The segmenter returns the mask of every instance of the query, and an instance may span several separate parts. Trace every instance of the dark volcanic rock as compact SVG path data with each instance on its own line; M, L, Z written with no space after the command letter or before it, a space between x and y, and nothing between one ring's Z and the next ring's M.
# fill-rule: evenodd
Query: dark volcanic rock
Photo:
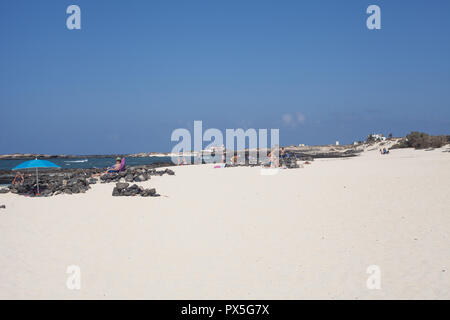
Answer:
M128 182L139 182L148 181L152 176L165 174L172 175L176 174L171 169L158 170L154 169L159 165L154 165L134 167L127 167L126 170L119 173L103 174L104 169L43 169L39 171L39 190L41 196L52 196L62 194L73 194L84 193L90 189L92 184L100 183L121 183L118 188L117 192L121 195L131 196L135 195L154 196L155 192L145 191L148 190L138 186L123 186ZM37 192L36 177L32 172L24 171L25 179L23 184L0 189L0 194L9 192L21 195L35 196ZM15 171L0 171L0 180L3 179L10 183L14 177ZM102 174L98 178L97 174Z
M101 176L100 177L100 181L101 179L102 183L107 183L117 181L119 181L121 177L120 175L115 173L110 173L112 174L104 174Z
M119 196L120 194L120 193L117 187L116 187L113 189L112 196Z
M145 189L141 186L134 184L132 186L128 187L128 183L117 183L115 188L113 190L112 195L115 196L135 196L139 195L143 197L156 196L156 189L154 188L149 189Z
M174 171L170 169L167 169L165 170L168 175L175 175L175 172Z
M120 191L124 189L128 188L129 184L130 183L122 183L118 182L120 183L116 183L116 187L118 191Z
M45 190L39 194L42 196L43 196L47 197L52 195L54 193L50 190Z
M6 209L6 206L4 205L0 205L0 209Z
M154 196L156 193L156 189L154 188L150 188L152 189L146 189L141 192L141 196L146 197L150 196Z

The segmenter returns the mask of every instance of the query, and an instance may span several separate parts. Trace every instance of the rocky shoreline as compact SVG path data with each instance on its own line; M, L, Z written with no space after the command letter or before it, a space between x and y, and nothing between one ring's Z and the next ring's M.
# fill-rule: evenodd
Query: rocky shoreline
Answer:
M0 155L0 160L28 160L37 158L42 159L71 159L80 158L84 159L103 158L132 157L130 158L155 157L170 157L172 153L150 152L141 152L143 153L125 154L92 155L67 155L63 154L59 155L39 154L6 154ZM288 146L284 148L289 152L294 153L300 156L312 156L316 158L326 158L341 157L355 155L363 150L357 146L351 145L335 146L327 145L325 146L305 146L301 147L293 146ZM248 154L248 149L246 149L246 154ZM195 156L194 153L189 156Z
M56 168L58 169L50 168L39 168L39 178L42 175L57 175L55 176L64 175L68 175L72 174L79 175L83 173L88 175L97 174L105 171L106 168L86 168L88 169L76 168L69 169L67 168ZM4 184L5 185L10 184L16 175L16 171L8 170L0 170L0 185ZM175 165L171 162L160 162L152 164L139 166L129 167L132 168L150 168L169 167ZM35 179L35 174L34 170L22 170L21 172L26 174L26 176L30 176Z
M39 174L39 195L44 197L53 196L60 194L73 194L84 193L90 189L92 184L101 183L122 183L122 186L131 182L139 182L148 181L151 177L156 175L161 176L165 174L170 175L175 175L174 171L167 168L163 170L157 170L157 168L169 166L173 164L163 164L159 163L157 164L134 167L130 167L119 173L98 175L105 171L102 169L77 169L41 170ZM7 193L9 192L21 195L32 196L36 196L37 190L36 176L31 173L26 173L25 180L21 185L12 185L0 189L0 193ZM113 195L128 195L157 196L156 190L152 189L147 190L134 185L129 188L127 184L124 188L119 188L121 192L113 191ZM13 179L9 176L8 184Z
M304 160L310 160L324 158L345 158L354 157L360 154L363 151L351 150L347 150L342 152L338 151L330 152L314 152L292 151L287 151L292 155L294 155L297 159Z

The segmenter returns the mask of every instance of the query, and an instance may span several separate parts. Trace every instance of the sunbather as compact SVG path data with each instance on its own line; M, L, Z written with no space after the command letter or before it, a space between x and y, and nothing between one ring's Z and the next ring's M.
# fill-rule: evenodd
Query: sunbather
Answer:
M115 165L112 166L106 169L105 173L116 173L120 171L121 165L121 158L118 157L117 159L116 157L116 161Z
M24 175L19 172L18 171L14 178L12 182L12 185L19 185L23 184L24 180Z
M117 173L121 171L125 170L125 159L121 159L119 156L117 159L116 157L116 163L112 166L107 168L105 172L93 174L92 173L91 177L94 178L101 176L105 174ZM123 167L122 165L122 161L124 162Z

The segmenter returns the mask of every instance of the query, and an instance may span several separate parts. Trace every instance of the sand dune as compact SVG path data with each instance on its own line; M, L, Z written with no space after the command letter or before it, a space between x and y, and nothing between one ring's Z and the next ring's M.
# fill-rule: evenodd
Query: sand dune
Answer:
M375 150L350 159L323 159L299 169L281 170L275 175L261 175L260 169L246 167L215 169L210 165L175 167L176 176L155 177L140 185L155 187L162 196L158 198L141 198L111 197L113 184L96 185L86 194L57 196L49 198L27 198L11 194L0 194L0 204L6 204L6 209L0 209L0 298L103 299L119 298L142 299L387 299L450 299L450 153L440 149L425 151L401 149L382 156ZM78 265L81 269L81 290L69 290L66 286L68 265ZM381 289L368 289L366 269L375 264L381 271Z

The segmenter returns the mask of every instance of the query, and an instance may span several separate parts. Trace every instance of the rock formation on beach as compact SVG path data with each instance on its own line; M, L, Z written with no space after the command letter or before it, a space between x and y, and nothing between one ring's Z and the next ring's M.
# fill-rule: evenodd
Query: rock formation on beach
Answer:
M73 194L84 193L90 189L90 185L95 184L99 182L104 183L118 182L123 183L121 187L129 182L141 182L149 180L151 176L167 174L172 176L176 173L170 169L158 170L151 166L130 167L120 173L102 174L103 169L80 169L55 172L42 172L39 176L39 184L40 196L46 197L61 194ZM36 176L32 174L27 174L24 183L0 189L0 193L5 193L9 192L21 195L35 196L37 192ZM126 190L118 195L134 195L139 194L142 196L156 196L156 190L152 189L147 190L137 186L128 188L128 185L120 190Z
M135 184L129 187L129 183L124 183L118 182L120 183L116 183L116 187L113 189L112 196L135 196L139 195L143 197L148 197L150 196L155 197L160 196L160 195L156 193L156 189L155 188L145 189L142 187L138 186Z
M364 149L365 145L351 146L346 145L340 146L336 146L308 146L296 147L298 146L285 147L286 151L290 154L295 156L300 160L310 161L316 158L340 158L353 157L359 155Z
M139 168L131 168L116 174L108 174L100 176L101 183L116 182L141 182L149 180L151 175L158 175L160 176L164 174L172 175L176 174L172 170L168 169L162 170L150 169L143 167Z
M103 172L107 169L105 168L87 168L83 169L79 168L44 168L39 168L39 176L47 174L53 174L57 175L68 174L79 174L83 172L89 175L96 174ZM16 174L16 171L8 170L0 170L0 184L10 184L13 180ZM174 164L170 162L158 162L152 164L130 167L129 168L139 167L152 168L167 167L174 166ZM30 170L21 170L21 172L27 175L33 176L35 173L34 169Z

